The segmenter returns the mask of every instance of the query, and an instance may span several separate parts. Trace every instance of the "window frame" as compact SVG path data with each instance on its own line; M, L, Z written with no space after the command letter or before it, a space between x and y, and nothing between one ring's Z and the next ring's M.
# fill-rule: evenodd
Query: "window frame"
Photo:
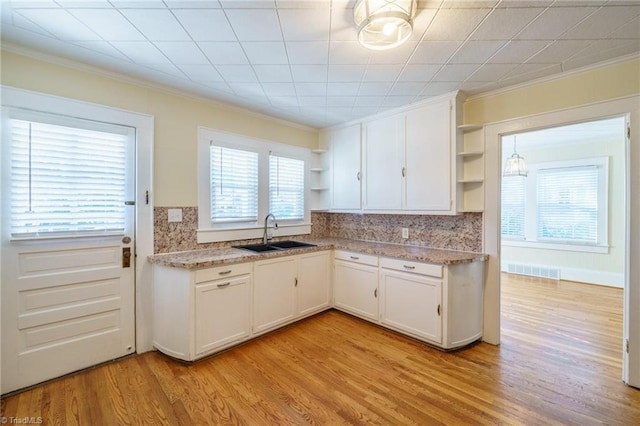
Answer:
M243 240L263 237L264 219L269 213L269 158L270 154L296 159L304 161L304 216L302 220L277 220L278 226L277 230L273 230L273 236L286 236L311 234L310 201L310 167L311 151L307 148L274 142L203 127L198 127L198 219L197 242L204 243ZM230 222L211 223L211 216L209 148L213 140L213 145L254 152L258 153L258 217L256 221Z
M608 156L528 164L528 175L525 188L525 239L510 238L501 234L502 243L508 246L583 252L608 253L609 249L608 222L609 198L609 164L610 160ZM598 234L596 243L581 242L568 240L564 241L560 240L538 239L537 234L537 179L539 171L543 169L581 167L585 166L597 166L599 175L598 180Z

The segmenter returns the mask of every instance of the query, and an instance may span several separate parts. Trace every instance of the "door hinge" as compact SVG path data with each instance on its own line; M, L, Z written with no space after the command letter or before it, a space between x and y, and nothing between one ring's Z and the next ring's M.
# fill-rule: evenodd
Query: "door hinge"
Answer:
M146 203L148 206L149 202L149 191L147 191L149 190L145 191L145 197Z

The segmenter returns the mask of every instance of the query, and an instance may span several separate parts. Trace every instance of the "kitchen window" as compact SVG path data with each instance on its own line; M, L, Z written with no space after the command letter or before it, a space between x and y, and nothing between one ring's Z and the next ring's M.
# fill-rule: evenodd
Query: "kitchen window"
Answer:
M608 227L607 217L608 205L608 157L530 164L528 177L503 177L502 182L502 208L501 229L503 241L506 245L580 251L606 252L608 241L607 233Z
M308 206L308 182L310 149L281 144L199 127L198 155L198 243L262 238L265 217L271 212L276 218L279 227L273 232L274 236L284 236L310 234L310 212Z

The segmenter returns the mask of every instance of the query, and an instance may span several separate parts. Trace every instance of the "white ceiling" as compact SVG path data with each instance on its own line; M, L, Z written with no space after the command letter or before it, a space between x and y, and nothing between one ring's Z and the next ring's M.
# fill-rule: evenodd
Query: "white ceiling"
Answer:
M353 19L353 1L337 0L137 0L1 0L2 4L2 41L5 47L23 47L172 87L183 91L317 128L330 126L455 90L475 94L529 81L640 52L640 1L622 0L419 0L412 38L398 49L380 52L368 50L358 44Z

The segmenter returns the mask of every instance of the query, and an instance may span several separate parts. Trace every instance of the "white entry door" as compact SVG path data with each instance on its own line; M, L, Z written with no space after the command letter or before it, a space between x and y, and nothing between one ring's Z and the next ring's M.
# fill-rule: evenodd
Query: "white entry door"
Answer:
M3 111L2 170L2 368L2 394L135 352L135 312L134 308L135 276L135 187L135 129L91 121L15 109Z

